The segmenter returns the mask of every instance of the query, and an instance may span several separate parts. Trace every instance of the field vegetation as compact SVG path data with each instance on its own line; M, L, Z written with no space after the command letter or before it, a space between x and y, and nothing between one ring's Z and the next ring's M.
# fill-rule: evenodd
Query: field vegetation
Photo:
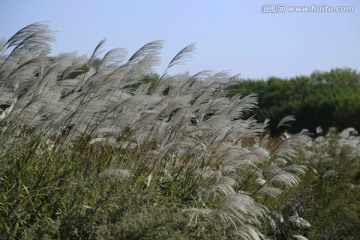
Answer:
M317 135L304 131L291 134L284 131L274 138L270 137L269 122L256 120L257 95L233 91L240 88L239 78L225 73L213 73L205 71L192 75L187 74L169 75L167 70L189 58L194 48L193 44L185 47L172 60L162 75L152 75L163 42L157 41L146 44L129 57L123 49L114 49L103 53L104 40L98 44L90 57L68 53L53 57L49 56L53 36L46 25L37 23L23 28L8 40L0 43L0 239L7 239L355 239L359 236L360 212L360 190L359 139L355 129L348 128L340 133L333 129ZM291 115L277 121L277 129L284 129L295 120Z

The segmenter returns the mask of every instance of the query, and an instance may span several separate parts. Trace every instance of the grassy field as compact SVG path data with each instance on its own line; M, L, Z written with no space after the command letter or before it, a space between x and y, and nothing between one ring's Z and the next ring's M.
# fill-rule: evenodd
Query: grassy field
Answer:
M355 239L359 235L360 213L360 191L359 138L354 130L348 129L339 134L334 130L316 136L307 132L290 135L286 133L275 139L268 137L267 122L259 123L253 118L243 116L257 106L256 95L228 97L227 89L237 78L224 73L201 72L192 76L186 74L168 75L166 70L156 83L139 84L139 79L152 71L157 62L162 43L157 41L149 43L127 58L122 49L111 50L99 58L104 42L99 43L90 58L79 57L71 53L52 58L48 56L53 37L46 25L32 24L21 30L7 41L0 44L0 135L0 234L2 239L305 239ZM169 64L169 69L187 58L194 48L191 44L179 52ZM288 125L294 118L285 116L278 126Z

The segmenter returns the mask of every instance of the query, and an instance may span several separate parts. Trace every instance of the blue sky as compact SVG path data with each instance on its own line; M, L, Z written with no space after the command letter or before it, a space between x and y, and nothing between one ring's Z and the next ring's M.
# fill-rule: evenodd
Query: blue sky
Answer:
M308 75L315 70L325 71L338 67L349 67L360 71L360 1L309 0L230 0L224 1L216 0L179 0L175 1L157 0L148 1L144 0L121 1L99 0L0 0L0 38L8 39L17 31L28 24L46 20L54 32L57 40L52 46L52 54L77 51L79 55L85 54L89 56L99 41L106 37L106 50L118 47L126 48L130 55L143 45L154 40L164 40L165 44L161 55L162 61L157 70L160 74L176 53L188 44L195 43L197 48L192 59L183 66L176 67L171 71L178 73L187 71L194 73L202 70L227 71L233 74L239 73L242 78L266 79L270 76L291 77L302 74ZM289 6L352 6L356 8L352 13L314 12L289 12ZM282 13L264 13L261 9L268 9L269 4L286 4L286 10Z

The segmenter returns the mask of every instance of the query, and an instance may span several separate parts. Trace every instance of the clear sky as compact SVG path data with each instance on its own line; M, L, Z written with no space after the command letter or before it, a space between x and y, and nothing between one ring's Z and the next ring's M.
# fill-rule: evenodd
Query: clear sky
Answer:
M132 54L143 45L154 40L164 40L165 44L161 54L162 61L157 70L160 74L167 64L176 53L188 44L195 43L197 48L192 59L184 65L173 69L176 73L188 71L194 73L203 70L228 71L232 74L240 73L241 78L268 78L269 76L290 77L303 74L308 75L315 70L327 70L338 67L349 67L360 71L360 1L352 0L333 1L335 0L270 0L151 0L131 0L125 1L114 0L0 0L0 38L8 39L17 31L28 24L47 20L57 39L53 46L52 55L65 52L78 51L79 55L85 54L89 56L100 40L106 38L106 50L118 47L126 48ZM290 12L291 6L326 6L330 7L347 6L355 7L353 12ZM276 8L267 4L286 4L284 11L279 13L268 13Z

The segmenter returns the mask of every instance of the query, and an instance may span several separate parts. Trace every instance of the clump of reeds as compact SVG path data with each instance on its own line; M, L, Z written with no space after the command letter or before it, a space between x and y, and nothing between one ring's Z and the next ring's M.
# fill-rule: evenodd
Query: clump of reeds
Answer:
M227 86L238 78L222 73L201 72L192 76L187 74L168 75L168 70L188 57L194 49L193 45L187 46L174 57L156 83L138 84L141 77L152 72L152 67L158 63L158 53L162 46L162 41L155 41L145 45L127 59L124 49L114 49L102 55L102 49L105 41L101 41L89 58L71 53L62 54L55 58L49 57L50 43L53 38L46 25L36 23L23 28L7 41L0 45L0 97L1 119L0 186L2 194L0 200L0 228L4 238L69 238L73 237L88 238L110 237L126 239L135 238L220 238L265 239L263 226L272 219L273 214L267 199L278 197L284 189L293 187L299 183L298 173L304 173L305 167L300 164L299 154L310 141L305 134L286 135L275 148L267 149L266 123L257 123L254 118L244 118L243 114L257 106L256 95L227 97ZM295 222L302 220L295 216L291 219Z

